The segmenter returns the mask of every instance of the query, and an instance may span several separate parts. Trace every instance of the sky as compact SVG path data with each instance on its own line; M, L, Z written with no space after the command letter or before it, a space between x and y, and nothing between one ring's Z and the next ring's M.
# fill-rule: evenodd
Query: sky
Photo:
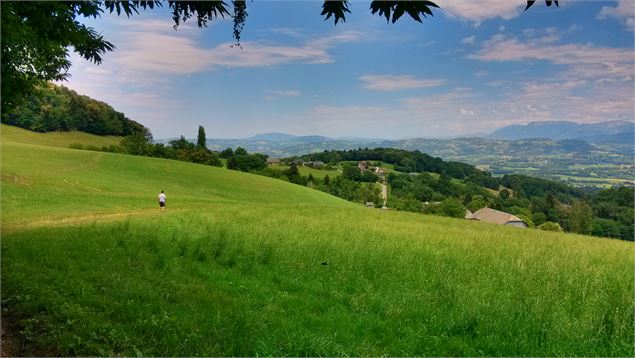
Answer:
M232 18L220 19L201 29L191 20L175 30L167 6L128 17L104 14L99 19L80 19L118 47L106 55L101 65L95 65L72 53L71 77L64 85L80 93L105 102L151 129L155 138L195 137L199 124L204 126L208 138L243 138L263 132L283 132L293 134L396 139L418 137L457 137L492 131L503 126L534 121L559 120L589 123L611 120L634 120L635 0L604 1L560 1L560 7L546 7L543 0L524 13L525 0L436 0L441 9L419 23L404 15L395 25L382 18L369 12L370 1L352 1L344 24L322 19L320 1L272 1L256 0L247 2L248 17L241 38L242 48L232 46Z

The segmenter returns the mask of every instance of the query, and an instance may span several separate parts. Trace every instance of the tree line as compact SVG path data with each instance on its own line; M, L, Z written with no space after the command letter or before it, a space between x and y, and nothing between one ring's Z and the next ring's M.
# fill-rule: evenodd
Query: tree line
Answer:
M480 170L471 165L459 162L449 161L443 161L442 159L428 155L417 150L413 151L391 148L359 148L355 150L339 151L326 151L300 156L291 157L291 159L314 160L318 160L333 165L343 161L377 161L394 165L395 170L407 173L414 172L419 173L424 172L439 173L443 173L453 178L462 179L467 178L484 186L495 188L497 184L490 174Z
M16 108L12 113L2 117L2 122L8 124L39 132L64 131L76 130L97 135L105 135L126 136L138 133L145 136L150 135L150 131L139 123L128 118L122 113L115 110L108 104L77 93L63 86L58 86L51 83L46 83L37 87L35 92L21 105Z

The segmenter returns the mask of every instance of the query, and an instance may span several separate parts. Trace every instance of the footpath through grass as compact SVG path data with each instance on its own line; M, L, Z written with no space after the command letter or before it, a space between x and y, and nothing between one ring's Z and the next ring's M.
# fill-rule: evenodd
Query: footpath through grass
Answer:
M20 144L2 139L2 315L24 343L23 355L173 355L376 356L380 355L549 356L633 356L633 243L627 242L496 226L454 219L368 209L310 189L268 178L177 161ZM161 215L155 202L159 189L168 192L168 210Z

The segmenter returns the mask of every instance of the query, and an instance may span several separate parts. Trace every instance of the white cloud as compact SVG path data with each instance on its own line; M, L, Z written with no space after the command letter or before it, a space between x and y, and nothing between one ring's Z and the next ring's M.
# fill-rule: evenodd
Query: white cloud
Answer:
M147 33L140 33L133 37L118 50L118 57L114 60L125 68L141 72L151 72L174 75L179 74L195 73L222 67L232 68L243 67L267 67L294 63L315 64L334 63L333 57L328 53L328 49L338 44L358 41L361 37L361 33L348 31L309 41L302 45L283 45L274 43L268 44L264 43L244 41L241 48L233 47L231 43L224 43L212 48L205 48L200 46L192 36L182 37L175 34Z
M474 45L475 43L475 36L468 36L470 37L463 38L461 41L461 43L470 45Z
M484 77L488 75L489 73L487 71L483 70L479 70L474 73L475 78L476 77Z
M275 33L285 35L287 36L300 38L305 37L301 29L295 28L284 27L281 27L277 28L273 28L269 29L269 31Z
M634 62L632 49L603 47L593 47L588 45L572 44L555 45L542 42L524 43L514 38L510 39L505 39L495 35L485 44L481 50L468 56L468 58L484 61L522 61L539 60L546 61L556 64L569 66L569 70L566 74L572 78L611 77L626 77L632 75Z
M525 35L527 37L533 37L535 35L536 31L536 29L532 28L527 28L522 31L523 35Z
M632 120L635 103L633 96L633 72L635 65L632 49L601 47L571 43L559 45L544 40L543 37L558 35L555 29L540 30L526 29L525 36L539 35L539 41L530 39L526 42L522 42L515 38L508 39L494 36L477 52L468 57L483 61L544 61L559 65L565 66L557 75L548 80L521 82L519 89L511 90L510 95L494 103L488 103L491 107L508 116L507 121L523 123L532 120L545 120L559 118L585 122L601 121L611 119L623 119ZM514 85L507 82L506 87Z
M599 19L614 18L624 23L625 26L631 31L635 31L635 2L632 0L619 0L616 7L606 6L602 7L601 11L598 13L597 18Z
M280 97L298 97L302 95L301 91L297 90L267 90L264 98L267 100L273 100Z
M358 78L364 83L363 87L370 90L383 91L393 91L418 88L435 87L443 85L446 81L437 79L423 79L405 75L363 75Z
M180 75L212 70L219 68L266 67L295 63L312 64L334 63L334 59L328 50L338 45L359 41L363 34L357 31L341 31L311 39L305 39L302 43L293 45L262 41L257 42L245 41L241 43L242 47L236 47L229 43L223 43L211 48L204 46L200 40L201 32L192 25L184 24L175 32L168 21L152 19L136 21L133 27L128 21L116 20L117 26L121 28L119 34L121 38L117 43L117 55L113 60L119 67L138 73L154 73L158 75ZM270 31L290 36L303 37L298 28L272 28Z
M297 90L270 90L266 92L271 95L289 97L301 96L301 92Z
M468 100L477 96L470 88L456 88L448 92L424 97L409 97L402 100L403 104L412 108L425 108L449 106L458 103L463 103Z
M437 42L433 40L431 40L424 43L416 45L419 47L423 47L423 48L431 46L435 44Z
M558 31L555 27L546 27L548 28L540 29L528 28L523 30L522 34L530 40L529 44L540 44L553 43L558 41L562 38Z
M418 97L407 97L396 103L377 106L350 105L340 106L321 106L313 108L308 114L309 131L316 131L330 135L341 133L355 133L361 136L377 136L379 132L384 137L421 137L457 135L464 135L481 131L488 131L507 125L546 120L563 119L584 123L590 123L614 119L632 120L635 101L633 97L632 83L620 82L603 83L611 88L595 88L594 83L586 80L569 79L565 80L554 79L549 81L536 81L509 83L511 87L498 96L468 88L455 88L447 92Z
M513 18L519 15L526 4L524 1L496 0L483 0L479 1L461 0L447 0L440 5L445 13L452 17L456 17L479 23L485 20L492 19L498 17L508 20Z

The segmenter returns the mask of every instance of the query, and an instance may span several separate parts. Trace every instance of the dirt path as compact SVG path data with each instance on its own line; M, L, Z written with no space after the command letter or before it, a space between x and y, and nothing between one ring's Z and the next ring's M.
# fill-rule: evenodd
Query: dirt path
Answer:
M43 227L51 227L68 226L90 222L102 222L113 221L132 217L165 215L171 212L182 212L188 209L174 209L163 212L153 208L142 209L142 210L113 213L92 213L81 215L58 218L44 219L5 224L2 225L2 233L10 233L22 230Z
M383 201L383 208L386 208L387 200L387 185L383 183L380 183L382 190L381 190Z

